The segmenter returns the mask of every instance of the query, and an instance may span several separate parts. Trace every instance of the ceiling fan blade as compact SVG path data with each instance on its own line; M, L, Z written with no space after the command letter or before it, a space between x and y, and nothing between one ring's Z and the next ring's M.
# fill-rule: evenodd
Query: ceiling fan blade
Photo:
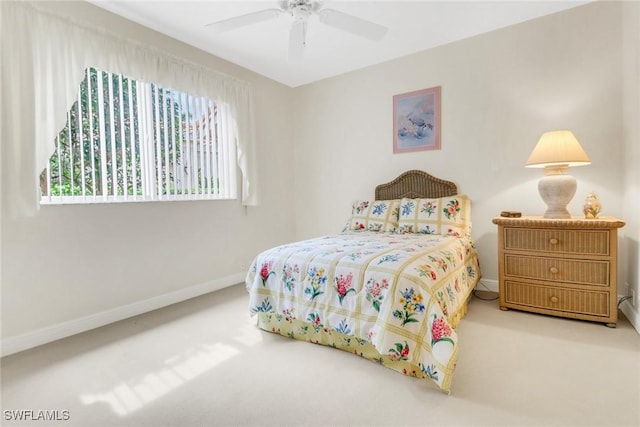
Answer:
M376 41L381 40L387 31L387 28L381 25L332 9L322 9L318 12L321 22L332 27L366 38Z
M245 26L277 18L282 11L279 9L266 9L242 15L219 21L207 24L206 26L219 33L236 29Z
M292 26L290 31L289 46L289 60L300 60L303 55L305 45L306 27L306 21L295 21Z

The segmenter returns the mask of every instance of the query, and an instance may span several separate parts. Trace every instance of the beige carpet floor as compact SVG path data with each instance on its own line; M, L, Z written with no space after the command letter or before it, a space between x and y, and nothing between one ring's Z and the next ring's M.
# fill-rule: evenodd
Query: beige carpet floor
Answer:
M201 426L234 425L475 426L640 426L640 337L623 316L615 330L591 323L498 309L497 303L473 299L459 329L461 347L451 395L442 394L430 381L414 379L342 351L293 340L258 330L247 312L247 296L242 284L1 359L1 426ZM37 418L42 410L58 416L61 421L18 421L17 416Z

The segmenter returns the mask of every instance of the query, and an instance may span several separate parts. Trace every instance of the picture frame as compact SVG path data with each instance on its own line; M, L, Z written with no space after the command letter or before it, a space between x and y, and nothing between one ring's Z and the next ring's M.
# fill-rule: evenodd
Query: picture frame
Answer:
M441 149L441 87L437 86L393 96L393 153L399 153Z

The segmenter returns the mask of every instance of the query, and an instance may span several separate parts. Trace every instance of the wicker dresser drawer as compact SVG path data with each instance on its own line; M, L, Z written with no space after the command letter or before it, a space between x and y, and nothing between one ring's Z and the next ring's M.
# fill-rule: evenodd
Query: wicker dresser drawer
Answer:
M610 263L606 261L583 260L560 258L551 258L505 254L504 265L504 275L511 276L567 283L605 286L609 286L609 269Z
M515 309L537 313L605 323L614 328L617 321L617 229L624 226L624 221L608 217L593 219L574 218L564 219L547 219L540 217L524 216L516 218L497 217L492 220L498 227L499 304L502 310Z
M573 313L587 315L609 317L610 313L609 292L586 291L581 290L551 287L549 286L525 284L508 281L506 283L506 302L512 304Z
M504 240L505 250L519 250L534 251L554 253L566 253L583 254L602 255L606 256L610 254L609 241L609 230L568 230L546 229L506 228L504 231Z

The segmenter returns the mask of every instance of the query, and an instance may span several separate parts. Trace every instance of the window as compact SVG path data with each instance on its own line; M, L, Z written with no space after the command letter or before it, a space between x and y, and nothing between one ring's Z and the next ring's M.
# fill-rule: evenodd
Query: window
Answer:
M235 134L227 113L228 109L210 99L191 95L92 68L88 68L85 73L76 102L68 113L66 127L56 136L56 148L40 178L41 203L49 204L174 200L236 199Z

